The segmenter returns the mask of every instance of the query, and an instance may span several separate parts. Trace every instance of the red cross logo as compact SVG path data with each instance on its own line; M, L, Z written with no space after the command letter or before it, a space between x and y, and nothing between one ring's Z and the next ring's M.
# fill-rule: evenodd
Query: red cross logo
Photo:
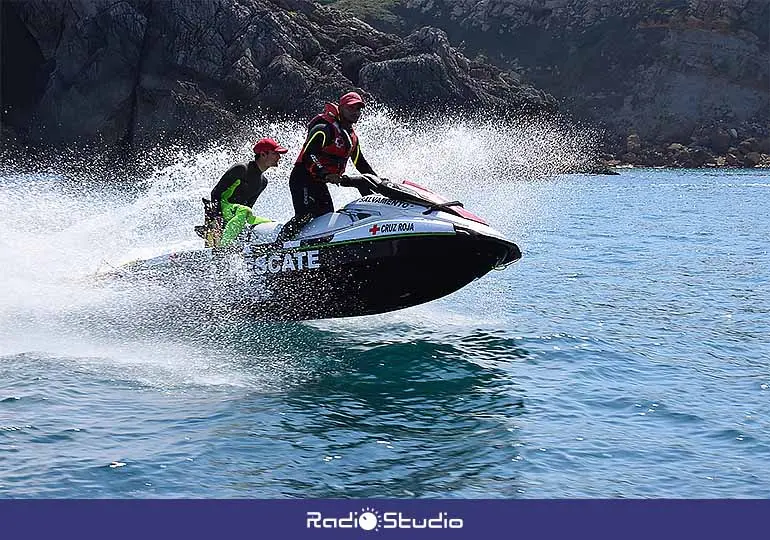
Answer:
M369 231L372 235L376 235L380 228L377 224L373 224L375 225L369 229Z

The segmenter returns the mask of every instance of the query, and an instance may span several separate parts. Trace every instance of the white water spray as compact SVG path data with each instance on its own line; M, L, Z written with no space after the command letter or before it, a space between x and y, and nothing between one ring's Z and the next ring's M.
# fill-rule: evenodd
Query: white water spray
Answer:
M211 316L210 306L180 301L173 293L151 284L133 285L122 283L95 286L92 278L99 269L166 252L198 248L202 243L192 228L202 222L201 198L208 195L220 176L232 163L249 159L253 139L269 135L290 149L278 167L267 172L270 184L255 206L256 213L283 222L293 214L288 186L289 173L304 140L305 125L292 121L262 122L250 124L251 138L235 148L221 147L201 154L186 150L166 150L145 158L172 164L154 170L140 185L127 187L123 178L105 179L104 186L89 179L58 174L0 176L0 199L4 201L0 224L0 344L0 356L33 350L48 354L119 355L136 359L143 343L160 340L189 344L200 328L196 312ZM590 134L545 123L523 122L516 125L448 119L407 123L395 119L386 109L367 108L358 129L364 154L379 174L395 181L408 179L426 186L452 200L459 200L515 240L544 209L543 190L531 186L586 165L594 142ZM355 189L330 188L337 207L357 196ZM227 327L235 322L225 314L211 324ZM161 355L185 349L166 346ZM196 355L186 352L186 361Z

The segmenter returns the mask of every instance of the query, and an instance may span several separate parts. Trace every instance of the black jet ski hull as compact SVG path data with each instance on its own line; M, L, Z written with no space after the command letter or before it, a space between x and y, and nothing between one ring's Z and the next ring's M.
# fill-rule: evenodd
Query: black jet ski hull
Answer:
M276 320L300 320L360 316L387 312L417 305L443 297L456 291L495 268L518 260L522 254L515 244L500 239L460 233L456 235L399 238L341 245L306 246L294 252L277 252L261 260L256 267L267 278L264 285L270 295L244 307L256 316ZM270 269L285 268L286 257L292 257L287 270L271 273ZM294 271L290 268L304 263L305 269ZM315 268L307 268L309 261Z

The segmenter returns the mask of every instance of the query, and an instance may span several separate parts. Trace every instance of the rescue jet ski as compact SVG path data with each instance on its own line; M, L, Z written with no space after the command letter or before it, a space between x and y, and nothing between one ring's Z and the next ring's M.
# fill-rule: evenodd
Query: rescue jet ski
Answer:
M408 181L397 183L371 175L343 177L342 185L357 187L363 195L338 210L309 220L290 240L281 241L281 224L273 222L259 224L245 230L238 248L212 248L166 254L151 259L132 262L120 268L119 273L169 277L201 273L201 279L219 279L231 269L234 257L238 261L247 287L237 294L239 307L258 317L273 320L302 320L370 315L411 307L451 294L492 270L502 268L522 258L520 248L456 201L448 201L424 187Z

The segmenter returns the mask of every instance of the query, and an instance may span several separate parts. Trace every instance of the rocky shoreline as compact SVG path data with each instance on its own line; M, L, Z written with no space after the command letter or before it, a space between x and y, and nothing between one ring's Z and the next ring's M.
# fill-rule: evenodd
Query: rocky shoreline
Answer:
M42 148L107 148L123 157L176 141L191 145L235 135L244 120L256 114L303 118L352 88L406 116L443 111L551 118L566 115L605 134L597 150L596 171L622 166L669 167L770 167L770 88L759 89L767 77L767 38L757 37L764 27L754 19L768 8L754 0L695 2L665 10L663 1L615 3L604 0L550 0L539 8L527 0L497 0L483 4L461 0L396 0L376 5L375 12L389 16L382 32L345 11L303 0L71 0L65 3L42 0L7 0L2 3L2 147L35 155ZM472 36L508 55L491 58L459 38ZM713 84L726 92L722 109L704 97L703 85ZM355 10L374 9L370 2L325 2ZM679 104L691 86L705 105ZM543 45L525 58L521 43L538 38ZM726 65L745 54L754 55L733 67ZM616 43L627 34L637 42L626 45ZM597 57L606 59L600 68L588 68ZM634 57L633 49L641 43L649 47ZM666 98L656 103L655 88ZM653 70L661 83L649 80ZM625 47L619 56L612 51Z
M334 5L356 14L374 26L407 33L414 25L429 24L443 28L467 56L481 56L555 96L562 112L581 122L600 128L603 134L599 161L603 166L732 167L768 166L770 120L770 4L765 0L549 0L537 3L530 0L393 0L371 7L371 2L355 0L328 0Z
M686 145L679 142L674 142L655 145L645 144L636 133L627 137L625 148L613 153L605 151L600 153L597 161L601 167L610 168L633 166L638 167L695 168L770 168L770 138L760 139L752 137L740 141L734 129L719 144L704 144L698 141L693 141ZM715 147L723 150L715 150Z

